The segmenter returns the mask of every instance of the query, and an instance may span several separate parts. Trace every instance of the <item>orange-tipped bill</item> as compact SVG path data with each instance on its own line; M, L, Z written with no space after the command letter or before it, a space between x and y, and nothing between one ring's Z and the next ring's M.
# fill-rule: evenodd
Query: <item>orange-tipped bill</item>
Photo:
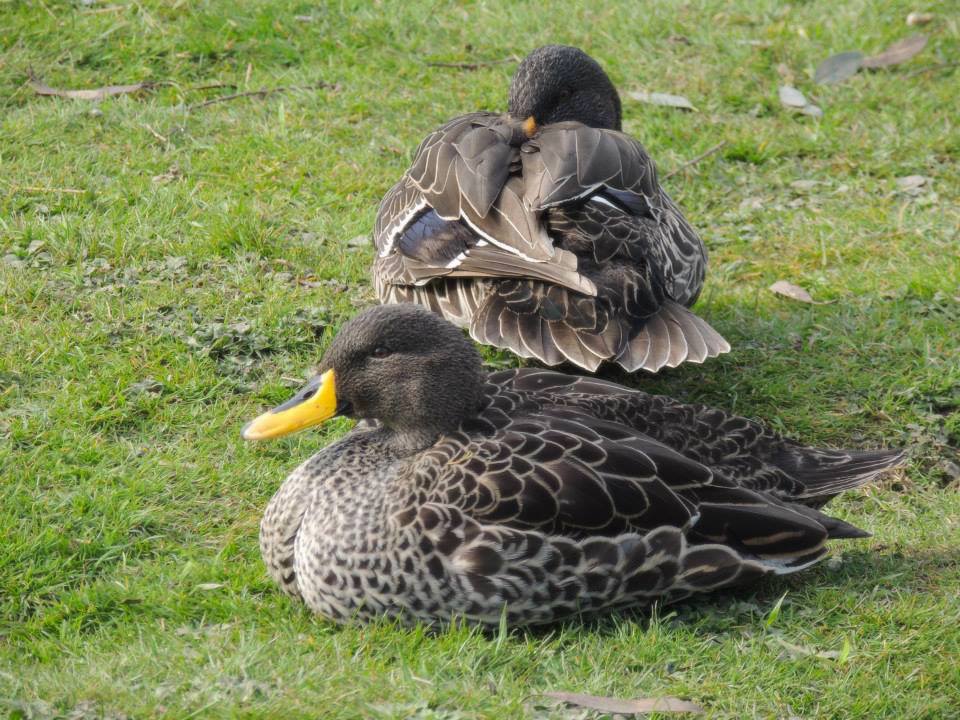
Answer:
M258 440L284 436L321 423L337 415L337 401L335 387L334 371L331 369L314 378L291 399L254 419L243 428L241 434L244 440Z

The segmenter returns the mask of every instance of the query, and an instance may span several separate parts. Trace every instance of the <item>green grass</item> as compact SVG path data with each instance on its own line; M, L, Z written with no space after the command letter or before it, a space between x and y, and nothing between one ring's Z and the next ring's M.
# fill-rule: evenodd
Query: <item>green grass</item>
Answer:
M536 2L503 9L492 3L314 3L297 1L76 3L7 1L0 4L0 709L14 717L543 717L535 693L558 689L633 697L670 694L698 701L713 718L942 718L960 716L960 497L960 256L958 69L913 70L958 59L960 18L950 0L826 2L573 3L561 11ZM258 517L287 471L347 427L252 447L239 441L241 424L305 377L339 324L373 297L366 277L372 251L346 242L370 230L378 199L402 172L421 137L443 120L470 109L503 107L512 63L465 70L428 66L425 61L495 60L521 54L547 41L583 45L607 67L619 87L684 94L702 111L692 115L625 99L625 127L644 141L665 173L725 139L722 151L664 182L712 250L710 274L700 310L735 346L723 359L624 382L757 416L809 443L861 447L908 445L907 469L835 503L835 512L876 533L872 539L835 545L836 560L799 575L630 617L490 637L464 628L436 634L384 625L344 629L322 622L281 596L266 576L257 547ZM916 8L934 12L928 48L907 65L820 88L809 80L819 59L850 48L874 53L911 32L903 19ZM35 96L26 81L29 68L52 87L81 88L148 80L163 83L144 95L89 102ZM789 113L777 101L778 64L826 110L822 121ZM338 85L187 108L219 94L322 82ZM794 281L828 304L809 306L776 297L766 289L778 278ZM915 173L930 179L916 197L899 191L894 179ZM231 82L237 90L198 87Z

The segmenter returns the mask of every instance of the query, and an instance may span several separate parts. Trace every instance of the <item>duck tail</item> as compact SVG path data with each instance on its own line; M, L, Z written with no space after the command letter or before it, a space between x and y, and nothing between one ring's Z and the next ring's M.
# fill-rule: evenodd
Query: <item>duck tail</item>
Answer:
M470 334L477 342L511 350L522 357L534 358L551 367L567 362L593 373L603 361L611 359L621 341L620 324L610 321L597 299L558 286L527 279L503 279L496 283L473 317L470 326Z
M643 323L624 346L616 360L628 373L641 369L656 373L663 367L675 367L683 362L701 363L708 359L730 351L730 344L704 320L682 305L672 301L665 301L655 314L644 319Z
M906 454L902 449L867 451L842 451L808 448L792 443L779 451L772 462L805 486L805 490L790 499L813 507L820 507L841 492L864 485L874 480L878 475L903 463Z

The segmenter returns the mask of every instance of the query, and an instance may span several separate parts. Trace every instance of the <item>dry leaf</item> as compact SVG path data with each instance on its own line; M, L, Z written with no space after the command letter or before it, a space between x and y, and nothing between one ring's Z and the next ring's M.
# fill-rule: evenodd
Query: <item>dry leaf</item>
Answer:
M791 187L797 190L806 192L811 190L819 184L819 182L815 180L798 180L790 183Z
M682 96L664 93L640 91L633 91L628 93L629 97L640 102L651 104L676 108L696 112L697 110L688 99Z
M928 39L927 35L918 34L907 38L892 45L878 55L865 58L862 62L862 67L873 69L888 67L906 62L921 52L924 48Z
M781 86L779 89L779 99L784 106L799 109L805 107L808 103L802 92L790 86Z
M823 113L822 109L808 101L802 92L789 85L779 86L778 92L781 103L786 107L799 112L803 114L815 117L822 117Z
M816 68L814 80L819 84L833 84L841 82L855 75L859 69L864 57L863 53L856 51L850 51L837 54L827 58Z
M201 583L196 586L196 589L200 590L209 591L218 589L224 586L222 583Z
M906 24L909 26L925 25L929 23L934 19L934 15L932 13L912 12L907 15Z
M36 94L43 96L54 96L75 99L97 101L113 96L136 93L152 88L154 84L147 82L142 82L130 85L112 85L89 90L65 90L53 88L32 77L29 84Z
M778 295L809 304L818 304L806 290L796 285L784 280L780 280L770 285L769 290Z
M565 692L548 692L543 695L565 703L602 712L619 714L676 713L689 713L700 714L704 712L703 708L692 702L673 697L626 699Z

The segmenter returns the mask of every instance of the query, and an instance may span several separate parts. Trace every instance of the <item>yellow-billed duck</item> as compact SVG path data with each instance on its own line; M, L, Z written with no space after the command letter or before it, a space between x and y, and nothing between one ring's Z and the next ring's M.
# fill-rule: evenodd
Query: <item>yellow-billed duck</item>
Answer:
M242 433L249 440L281 436L340 415L365 421L296 468L273 497L261 522L260 544L268 570L283 590L323 616L339 621L389 616L408 622L442 623L456 617L489 626L504 617L510 625L547 623L575 615L643 605L801 570L823 558L828 540L868 535L851 524L824 514L820 508L839 492L862 485L903 459L900 450L840 451L806 447L748 419L701 405L690 405L598 380L537 368L484 373L477 350L457 328L417 305L378 306L345 323L322 359L319 375L287 402L253 420Z

